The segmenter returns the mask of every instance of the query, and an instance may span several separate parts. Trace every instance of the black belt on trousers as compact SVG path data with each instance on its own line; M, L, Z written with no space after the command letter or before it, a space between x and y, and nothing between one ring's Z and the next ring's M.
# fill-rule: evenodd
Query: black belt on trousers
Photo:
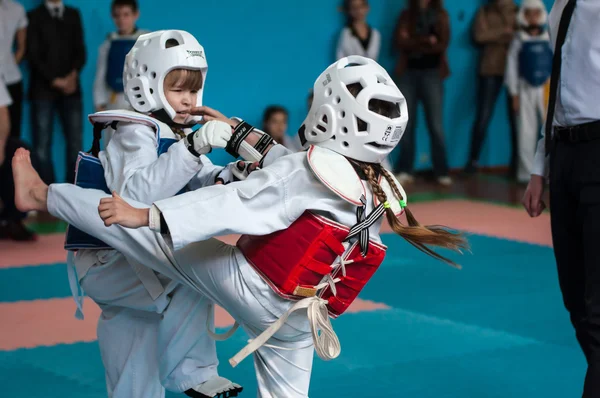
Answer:
M567 127L554 126L554 133L553 137L556 141L573 143L590 141L600 139L600 121L593 122Z

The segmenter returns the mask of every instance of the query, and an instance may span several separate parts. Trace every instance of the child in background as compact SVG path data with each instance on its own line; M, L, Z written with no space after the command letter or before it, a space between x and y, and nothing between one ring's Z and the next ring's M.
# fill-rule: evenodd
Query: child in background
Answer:
M98 50L98 54L93 92L95 111L123 109L131 109L124 93L123 80L123 67L127 53L131 50L139 36L149 32L137 28L136 24L139 17L139 10L137 0L113 0L111 4L111 15L117 30L109 34ZM107 128L104 133L105 145L109 142L114 132L111 128Z
M550 43L549 33L545 27L547 20L547 12L542 0L525 0L522 5L517 17L520 27L513 40L508 53L505 83L512 98L512 109L517 117L518 160L517 165L517 180L521 183L529 182L539 135L545 116L546 101L545 96L546 86L551 74L553 53Z
M343 11L347 18L347 25L342 30L340 35L336 52L336 59L340 59L352 55L360 55L377 61L381 45L381 36L378 30L369 26L366 20L370 8L367 0L344 0L343 7Z
M139 17L139 12L137 0L113 0L111 6L111 14L118 31L109 34L99 49L94 87L94 104L97 111L116 109L125 109L130 107L124 93L122 73L126 55L131 49L139 36L149 31L137 29L136 23Z
M292 151L298 151L302 149L297 135L291 136L287 135L288 121L288 112L286 108L278 105L271 105L266 108L263 114L262 125L263 130L268 134L276 141Z

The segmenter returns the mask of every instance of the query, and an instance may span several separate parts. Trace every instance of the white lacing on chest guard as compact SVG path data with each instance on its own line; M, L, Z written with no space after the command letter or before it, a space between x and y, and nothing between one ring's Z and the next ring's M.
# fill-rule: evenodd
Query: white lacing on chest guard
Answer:
M348 242L344 242L343 245L345 250L343 254L338 258L339 262L335 262L335 263L331 265L331 272L323 277L321 281L318 285L314 286L314 289L321 292L320 296L323 294L323 289L327 287L331 290L333 295L336 296L337 294L336 283L340 282L341 278L334 277L339 274L340 271L345 278L346 274L346 265L351 264L355 261L353 260L346 260L346 256L350 254L353 250L356 242L351 246Z

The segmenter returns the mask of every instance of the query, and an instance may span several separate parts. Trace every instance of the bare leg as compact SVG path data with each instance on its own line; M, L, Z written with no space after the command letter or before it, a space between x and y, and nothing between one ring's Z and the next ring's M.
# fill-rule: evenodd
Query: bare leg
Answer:
M12 160L13 175L15 188L15 204L18 210L25 212L34 210L47 212L47 207L48 185L45 184L31 164L30 152L23 148L19 148L15 153Z

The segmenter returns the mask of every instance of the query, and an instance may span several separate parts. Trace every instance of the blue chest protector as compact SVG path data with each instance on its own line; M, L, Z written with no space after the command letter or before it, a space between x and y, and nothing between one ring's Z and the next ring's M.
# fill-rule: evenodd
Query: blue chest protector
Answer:
M133 112L125 111L105 111L90 115L89 119L94 125L94 145L91 151L94 154L79 152L76 169L75 185L84 188L99 189L110 195L111 193L106 183L103 166L97 156L102 130L112 125L114 129L119 121L128 122L139 122L155 129L157 141L157 152L159 156L168 151L169 147L179 140L168 126L148 116ZM67 230L64 249L74 251L81 249L111 249L111 247L102 241L70 225ZM180 192L185 192L186 188Z
M112 39L108 53L106 69L106 83L114 92L119 93L124 92L123 77L123 72L126 56L133 47L137 39L134 37L129 37L121 38L117 37Z
M519 72L521 77L531 85L535 87L541 86L550 78L552 69L553 52L549 40L537 40L533 41L524 41L519 55Z

